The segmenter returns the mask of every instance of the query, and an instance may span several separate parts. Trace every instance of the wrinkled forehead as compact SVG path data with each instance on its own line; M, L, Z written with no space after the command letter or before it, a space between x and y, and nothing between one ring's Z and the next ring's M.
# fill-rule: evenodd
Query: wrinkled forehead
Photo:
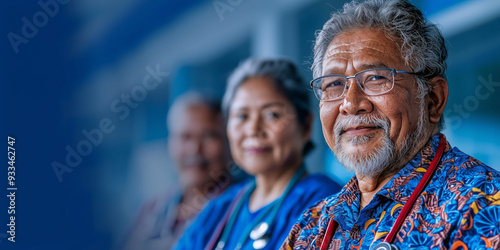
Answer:
M404 64L404 60L401 54L399 45L397 40L388 37L384 31L372 29L356 29L341 33L332 40L326 50L323 60L323 75L328 74L339 74L350 64L358 71L373 68L387 67L394 68Z

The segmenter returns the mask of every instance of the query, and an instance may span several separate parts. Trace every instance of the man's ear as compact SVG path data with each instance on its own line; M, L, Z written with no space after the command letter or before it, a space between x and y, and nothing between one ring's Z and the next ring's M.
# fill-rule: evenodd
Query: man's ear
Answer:
M431 88L428 95L429 101L428 105L429 119L430 122L436 124L440 121L440 119L444 111L448 97L448 85L446 80L442 77L435 77L431 79Z

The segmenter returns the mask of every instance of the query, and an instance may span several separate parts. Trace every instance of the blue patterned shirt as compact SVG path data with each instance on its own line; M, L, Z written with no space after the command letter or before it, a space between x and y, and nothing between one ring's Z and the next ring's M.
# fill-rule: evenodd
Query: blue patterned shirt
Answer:
M500 249L500 187L500 173L456 148L451 148L447 141L442 158L432 178L415 203L396 236L393 243L401 249ZM383 240L391 229L402 208L423 176L433 158L439 143L439 134L435 134L423 149L378 192L367 206L360 210L360 192L356 177L352 178L340 192L317 203L304 212L292 229L281 249L319 249L325 234L328 223L333 219L338 222L338 226L327 249L370 249Z

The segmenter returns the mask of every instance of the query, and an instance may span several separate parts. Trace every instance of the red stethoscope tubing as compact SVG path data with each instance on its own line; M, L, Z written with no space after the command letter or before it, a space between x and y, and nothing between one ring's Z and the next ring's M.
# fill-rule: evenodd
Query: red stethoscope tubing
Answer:
M383 242L392 243L393 240L413 206L416 200L423 190L427 185L436 169L437 166L441 159L444 149L446 140L444 135L441 133L439 145L436 151L436 154L431 163L428 169L412 194L404 206L401 212L398 216L393 227ZM337 225L337 221L331 220L332 223L328 223L327 230L324 238L321 245L320 250L326 250L333 235Z
M323 239L320 249L321 250L327 250L329 243L335 231L336 225L337 227L337 222L334 220L332 220L329 224L328 222L327 230L324 238Z

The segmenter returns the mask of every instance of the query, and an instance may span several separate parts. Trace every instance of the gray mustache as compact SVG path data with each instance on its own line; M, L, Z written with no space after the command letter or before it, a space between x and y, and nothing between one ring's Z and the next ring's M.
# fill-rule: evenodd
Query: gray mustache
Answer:
M357 116L349 116L344 119L340 120L337 120L334 126L334 132L337 137L344 133L347 128L363 124L370 125L377 127L381 127L387 134L389 131L390 122L387 118L383 118L374 116L363 115L359 115Z

